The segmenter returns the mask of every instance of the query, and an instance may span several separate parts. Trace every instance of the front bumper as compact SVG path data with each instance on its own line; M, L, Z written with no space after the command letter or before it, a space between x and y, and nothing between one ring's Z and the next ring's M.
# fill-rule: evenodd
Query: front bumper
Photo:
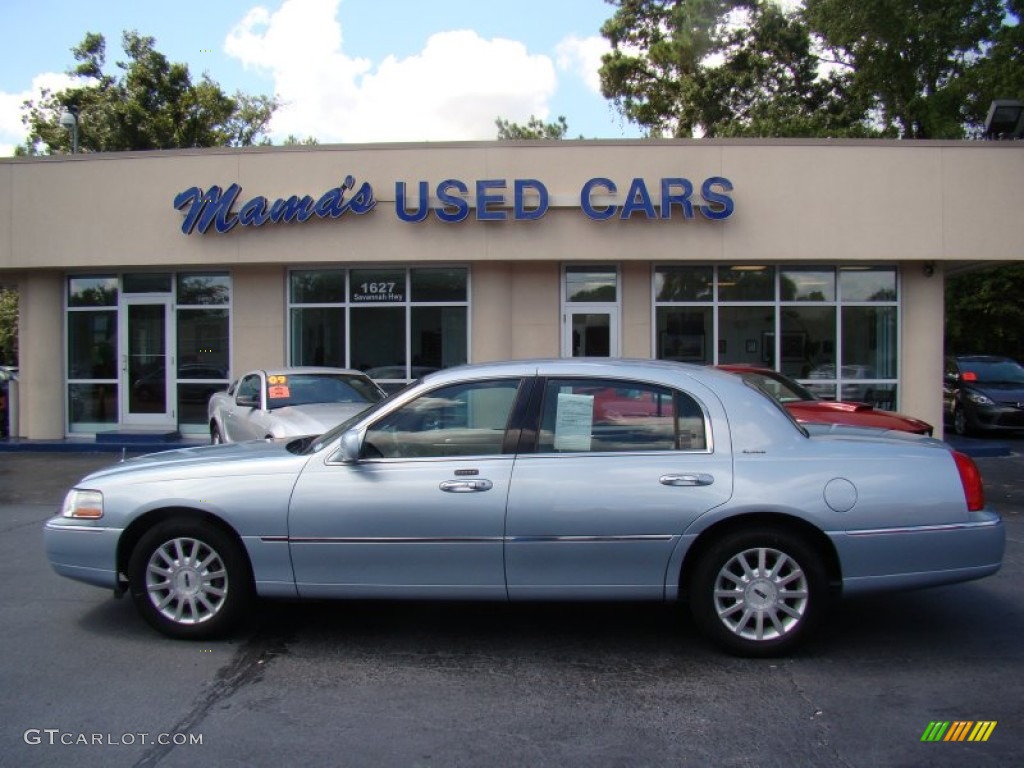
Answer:
M58 516L47 521L44 528L44 544L46 553L52 568L60 575L95 586L113 589L118 587L116 560L117 543L123 529L106 527Z

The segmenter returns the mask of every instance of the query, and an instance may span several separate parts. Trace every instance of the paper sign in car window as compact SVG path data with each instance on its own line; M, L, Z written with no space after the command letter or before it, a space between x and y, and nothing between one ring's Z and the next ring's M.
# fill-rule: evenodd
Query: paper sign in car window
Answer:
M273 385L269 387L268 393L269 399L288 399L290 396L290 388L286 385Z
M593 423L594 397L590 395L579 395L559 392L557 400L557 410L554 439L554 449L558 451L590 451L591 439Z
M283 375L270 375L267 379L269 385L283 385L287 383L287 376Z

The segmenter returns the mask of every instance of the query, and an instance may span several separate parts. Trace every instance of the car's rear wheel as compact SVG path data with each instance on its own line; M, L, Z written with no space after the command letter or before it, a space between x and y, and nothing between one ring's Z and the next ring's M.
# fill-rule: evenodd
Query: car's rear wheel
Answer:
M801 643L825 610L828 592L826 571L822 559L803 538L784 530L768 527L731 532L710 546L697 564L690 583L689 598L694 619L700 629L716 644L737 655L756 657L784 655Z
M142 537L133 551L129 564L130 593L137 608L147 622L162 633L179 639L206 639L224 634L239 622L254 594L249 563L241 546L228 534L206 523L190 520L168 520L155 526Z

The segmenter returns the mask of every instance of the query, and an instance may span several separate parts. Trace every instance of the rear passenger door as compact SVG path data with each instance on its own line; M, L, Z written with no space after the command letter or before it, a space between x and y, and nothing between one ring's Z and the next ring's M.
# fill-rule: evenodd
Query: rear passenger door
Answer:
M663 598L668 563L684 529L697 517L728 499L732 491L732 464L726 441L718 452L713 444L708 406L693 394L661 385L617 379L543 378L535 390L536 431L527 431L513 471L506 522L505 561L509 598Z

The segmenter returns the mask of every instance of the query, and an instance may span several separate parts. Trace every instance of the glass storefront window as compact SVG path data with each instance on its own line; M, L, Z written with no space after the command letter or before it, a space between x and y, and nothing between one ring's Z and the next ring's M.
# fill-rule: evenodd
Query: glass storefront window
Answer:
M774 284L775 268L770 266L736 266L732 267L719 267L718 275L719 300L732 302L743 301L773 301L775 297L775 289Z
M298 270L291 272L289 277L291 302L299 304L326 303L344 302L345 298L345 270Z
M213 309L179 309L177 328L177 379L200 379L227 380L229 373L229 319L227 310Z
M700 307L658 307L656 312L657 332L657 358L662 359L705 364L712 362L712 309Z
M290 343L290 366L311 366L346 367L346 356L345 309L341 307L291 308Z
M467 311L465 307L430 307L413 307L411 311L411 363L414 369L413 378L417 378L432 370L461 365L467 362Z
M897 323L896 307L851 306L842 309L843 332L843 367L856 366L866 374L857 378L895 378L896 372Z
M780 283L781 301L834 301L836 296L836 278L834 269L808 268L786 268L781 271Z
M209 274L187 274L179 275L177 279L177 304L190 306L223 305L228 304L230 300L230 277L225 273L213 273Z
M840 267L839 277L841 298L843 302L888 302L895 301L897 297L896 288L896 271L894 267Z
M779 351L782 372L794 378L803 379L815 377L815 372L827 367L834 367L836 356L835 346L836 334L836 313L834 307L800 307L786 306L781 311L781 333Z
M361 269L352 271L350 277L350 299L352 303L403 303L406 298L406 269Z
M429 302L466 301L468 297L466 270L461 268L416 268L411 270L411 301L416 302Z
M590 267L570 266L565 269L565 279L566 301L587 303L600 302L617 302L617 270L613 267Z
M118 280L117 276L81 277L75 276L68 279L68 307L103 306L116 306L118 298Z
M372 378L390 379L395 378L406 378L406 313L404 307L359 307L350 309L351 333L350 337L352 367L365 372Z
M122 289L124 293L170 293L172 280L170 273L127 273L122 276Z
M775 368L775 342L774 338L775 316L775 308L768 306L745 307L741 306L721 306L719 310L719 321L717 350L719 363L746 364L763 366L771 368Z
M663 302L683 302L710 301L713 296L713 268L709 266L672 266L670 267L657 267L655 274L655 291L656 301Z
M113 379L117 378L117 312L112 310L71 312L68 315L68 378L75 380L92 380Z
M112 383L90 384L72 383L68 385L68 407L71 431L92 431L98 426L118 423L118 384Z

